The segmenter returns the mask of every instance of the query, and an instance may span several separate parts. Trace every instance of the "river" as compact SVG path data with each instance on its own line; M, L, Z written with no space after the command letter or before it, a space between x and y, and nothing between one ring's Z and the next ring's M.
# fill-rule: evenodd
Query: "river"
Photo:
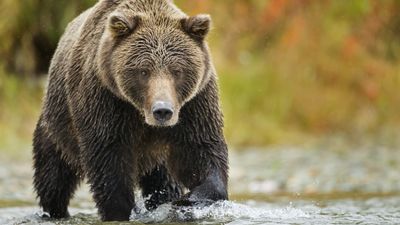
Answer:
M400 224L400 181L399 177L400 165L400 154L398 150L384 148L366 147L351 151L317 149L299 149L287 147L272 149L250 149L230 152L230 182L229 187L230 201L217 202L210 206L200 207L183 207L179 208L166 204L151 212L146 211L143 206L143 200L138 197L137 204L141 210L137 213L132 213L131 221L123 224L161 223L166 224L228 224L232 225L243 224ZM71 204L70 211L72 216L68 219L55 221L42 218L43 214L37 206L31 183L32 172L29 151L18 157L2 157L0 171L0 224L101 224L86 184L82 184Z

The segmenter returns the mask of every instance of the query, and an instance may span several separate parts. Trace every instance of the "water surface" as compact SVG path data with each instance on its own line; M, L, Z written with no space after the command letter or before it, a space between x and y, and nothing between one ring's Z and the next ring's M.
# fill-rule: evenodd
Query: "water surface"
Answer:
M228 224L232 225L251 224L362 224L400 224L400 197L395 197L378 197L367 199L363 199L353 200L349 199L316 201L302 200L296 200L289 203L285 201L271 202L266 202L251 200L239 202L229 201L218 202L210 206L202 208L192 208L186 207L177 209L168 204L163 205L153 212L143 212L139 214L133 214L130 222L123 223L126 224L151 224L155 223L172 224ZM71 208L72 217L68 219L55 221L40 218L41 212L37 207L27 206L21 207L0 208L0 224L109 224L111 223L101 223L93 209L77 208Z
M400 151L380 148L368 148L351 151L327 151L323 150L282 148L266 150L232 151L230 155L230 182L229 187L231 200L219 202L207 207L183 207L179 208L166 204L151 212L146 211L143 206L143 200L137 200L141 212L132 214L131 221L122 224L151 224L155 223L170 224L228 224L232 225L251 224L400 224L400 183L399 175L400 167ZM30 155L28 151L25 156L15 159L0 158L0 224L114 224L100 222L93 202L87 184L82 184L71 203L70 212L72 216L64 220L48 220L41 217L42 213L38 207L32 188L32 172Z

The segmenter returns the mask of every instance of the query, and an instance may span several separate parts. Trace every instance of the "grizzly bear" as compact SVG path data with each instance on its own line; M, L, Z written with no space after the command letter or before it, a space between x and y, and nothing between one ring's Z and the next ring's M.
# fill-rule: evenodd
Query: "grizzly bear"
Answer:
M227 199L228 159L227 147L223 134L223 122L219 104L217 77L205 39L209 31L211 21L208 15L187 16L169 0L100 0L97 4L80 15L70 23L60 41L51 63L47 90L42 110L34 135L33 145L34 173L34 186L41 208L53 218L69 217L68 204L80 182L86 178L102 221L127 221L135 206L134 189L140 189L145 200L146 209L151 210L168 201L178 205L190 205Z

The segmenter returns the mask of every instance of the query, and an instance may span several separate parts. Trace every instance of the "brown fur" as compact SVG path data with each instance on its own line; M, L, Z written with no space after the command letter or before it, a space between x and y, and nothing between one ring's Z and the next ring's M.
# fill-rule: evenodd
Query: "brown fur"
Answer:
M150 195L147 206L151 209L166 201L174 201L178 204L190 204L207 200L227 199L227 149L222 131L223 124L219 104L215 70L211 62L205 38L209 30L210 18L204 15L188 17L169 0L101 0L96 5L79 16L70 24L60 42L51 64L48 89L44 102L43 110L35 132L34 143L34 165L35 169L34 184L40 200L40 205L55 218L68 216L67 207L70 198L83 175L87 177L102 220L127 220L134 205L133 187L139 184L145 196ZM151 108L154 101L170 101L174 114L168 122L161 124L154 120ZM190 192L182 196L182 188L187 188Z

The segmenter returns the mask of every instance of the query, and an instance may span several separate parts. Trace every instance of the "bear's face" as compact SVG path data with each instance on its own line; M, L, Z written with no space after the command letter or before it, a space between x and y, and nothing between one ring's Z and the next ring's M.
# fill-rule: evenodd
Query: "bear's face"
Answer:
M209 16L203 15L181 18L148 18L144 15L129 15L119 12L114 12L109 17L99 50L100 59L98 64L103 75L102 80L114 93L133 104L144 116L146 123L153 126L174 126L178 121L181 107L198 93L209 77L208 65L208 52L203 40L209 31L210 21Z

